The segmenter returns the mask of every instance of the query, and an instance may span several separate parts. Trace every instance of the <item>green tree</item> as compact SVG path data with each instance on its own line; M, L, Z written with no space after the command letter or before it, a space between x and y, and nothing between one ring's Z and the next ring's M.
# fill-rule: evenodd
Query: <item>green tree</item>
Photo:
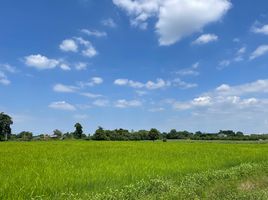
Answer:
M154 141L158 139L159 139L160 133L157 129L153 128L149 131L148 135L149 139Z
M108 138L106 134L104 129L103 128L99 126L97 130L96 130L94 135L93 135L92 139L97 140L108 140Z
M79 123L77 123L74 125L75 129L75 130L73 134L76 139L81 139L82 137L83 132L83 128L81 124Z
M53 134L57 136L57 138L61 138L63 135L63 134L60 130L56 129L53 131Z
M24 131L18 134L18 138L19 138L24 141L30 141L33 137L33 136L32 132Z
M6 141L10 138L11 134L11 127L10 127L13 123L12 118L8 115L2 112L0 114L0 140L6 140Z

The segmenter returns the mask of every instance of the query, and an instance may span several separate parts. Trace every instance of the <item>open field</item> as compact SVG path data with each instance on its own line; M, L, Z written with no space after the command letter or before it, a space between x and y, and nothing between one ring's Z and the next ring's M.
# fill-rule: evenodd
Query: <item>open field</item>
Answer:
M246 143L195 142L124 142L102 142L80 141L52 141L48 142L12 142L0 143L0 199L103 199L268 199L268 144Z

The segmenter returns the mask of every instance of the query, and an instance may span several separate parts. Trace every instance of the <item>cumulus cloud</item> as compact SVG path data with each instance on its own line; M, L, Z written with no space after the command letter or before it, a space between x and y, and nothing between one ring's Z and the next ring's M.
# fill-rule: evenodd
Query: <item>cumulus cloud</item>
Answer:
M223 84L216 88L216 90L217 94L224 95L238 95L236 96L243 95L261 93L268 93L268 79L262 79L264 80L259 80L249 83L233 86L232 87L227 84Z
M214 42L218 40L218 36L214 34L204 34L200 36L192 43L198 45L206 44L212 42Z
M109 19L105 19L101 21L102 25L107 26L105 27L115 28L117 25L112 18L107 18Z
M131 19L130 20L132 25L137 26L143 29L147 28L148 19L152 17L158 18L155 26L157 35L159 36L159 45L169 45L173 44L177 42L183 38L201 30L207 25L211 23L219 21L224 15L231 7L231 4L229 0L208 0L204 1L196 0L165 0L167 1L157 0L113 0L114 4L122 9L127 12Z
M223 84L218 87L213 91L205 93L202 95L191 100L183 102L177 101L167 102L172 105L174 109L181 110L195 109L205 108L211 110L209 111L217 110L219 113L221 108L223 112L227 109L238 109L261 108L268 105L268 99L262 98L257 98L257 96L262 96L268 93L268 80L258 80L250 83L240 84L242 85L231 86L227 84Z
M76 39L79 43L79 44L83 46L85 48L82 51L82 55L83 55L90 58L95 56L99 53L97 51L90 41L84 39L80 37L76 38Z
M77 52L78 50L78 46L76 42L77 41L75 41L72 39L65 39L67 40L63 40L59 47L60 47L61 50L66 52L70 51L73 52Z
M60 110L71 111L75 111L76 109L76 107L64 101L60 101L56 102L52 102L49 106L49 108Z
M90 41L86 40L81 37L74 37L73 39L69 39L63 40L59 47L62 51L69 52L75 52L75 53L79 51L84 56L91 58L97 55L98 53L97 51ZM91 34L99 37L101 36L101 32L96 32L96 31L94 32L90 32ZM83 29L82 31L85 32L90 30ZM89 34L89 32L86 33Z
M127 79L116 79L114 82L115 85L124 86L128 86L134 88L139 89L143 88L151 90L159 89L167 87L169 87L171 83L168 81L164 81L163 79L159 78L155 81L150 81L150 80L145 83L142 83L140 82Z
M53 88L54 91L56 92L67 93L71 93L76 92L78 88L74 86L70 86L62 84L56 84Z
M265 25L257 27L256 25L253 26L251 30L252 30L252 32L260 34L268 35L268 24Z
M9 85L11 82L10 81L5 74L6 73L4 73L0 71L0 84L5 85Z
M115 107L121 108L134 107L138 107L142 106L142 102L137 100L130 100L130 101L123 99L119 99L121 100L117 100L115 103Z
M102 84L104 81L101 77L93 77L87 82L81 82L77 83L81 86L79 87L91 86L91 87Z
M45 56L38 54L34 55L30 55L25 57L25 64L30 67L34 67L34 68L42 70L45 69L50 69L54 68L60 64L60 61L55 59L50 59Z
M187 89L197 87L198 85L194 83L189 83L185 82L178 78L175 79L171 81L167 81L160 78L159 77L156 81L152 81L150 80L144 83L127 79L116 79L114 82L115 85L122 86L126 86L131 87L136 89L140 89L155 90L160 89L167 88L171 86L178 87L182 89Z
M253 53L252 51L252 54L250 56L250 60L256 59L256 58L266 54L268 53L268 45L262 45L258 47L257 48Z
M107 35L107 33L102 31L94 30L82 29L81 32L89 36L102 37L106 37Z

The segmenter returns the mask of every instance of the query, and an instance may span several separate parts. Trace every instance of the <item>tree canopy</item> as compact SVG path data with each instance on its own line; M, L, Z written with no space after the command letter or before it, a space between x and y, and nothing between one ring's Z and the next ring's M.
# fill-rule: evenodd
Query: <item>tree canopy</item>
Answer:
M0 140L8 140L10 138L11 134L11 127L10 127L13 123L12 118L8 115L2 112L0 114Z

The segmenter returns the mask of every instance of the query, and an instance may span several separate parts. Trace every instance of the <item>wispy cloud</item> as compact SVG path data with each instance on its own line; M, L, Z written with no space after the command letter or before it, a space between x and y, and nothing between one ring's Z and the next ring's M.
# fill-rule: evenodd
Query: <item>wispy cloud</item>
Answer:
M250 60L253 60L268 53L268 45L259 45L261 46L257 47L257 49L253 52L252 53L250 56Z
M194 41L192 43L196 45L201 45L206 44L212 42L214 42L218 40L218 36L214 34L204 34L200 36Z
M107 18L109 19L105 19L101 21L102 25L106 26L107 27L113 28L117 27L117 25L113 19L111 18Z
M50 108L58 110L71 111L75 111L76 109L76 107L75 106L64 101L59 101L57 102L51 102L53 103L49 104L49 108Z
M93 30L85 29L81 29L81 32L89 36L102 37L106 37L107 35L107 33L103 31Z
M142 106L142 102L137 100L128 100L130 101L123 99L119 99L121 100L117 100L115 103L115 107L122 108L134 107L138 107Z

